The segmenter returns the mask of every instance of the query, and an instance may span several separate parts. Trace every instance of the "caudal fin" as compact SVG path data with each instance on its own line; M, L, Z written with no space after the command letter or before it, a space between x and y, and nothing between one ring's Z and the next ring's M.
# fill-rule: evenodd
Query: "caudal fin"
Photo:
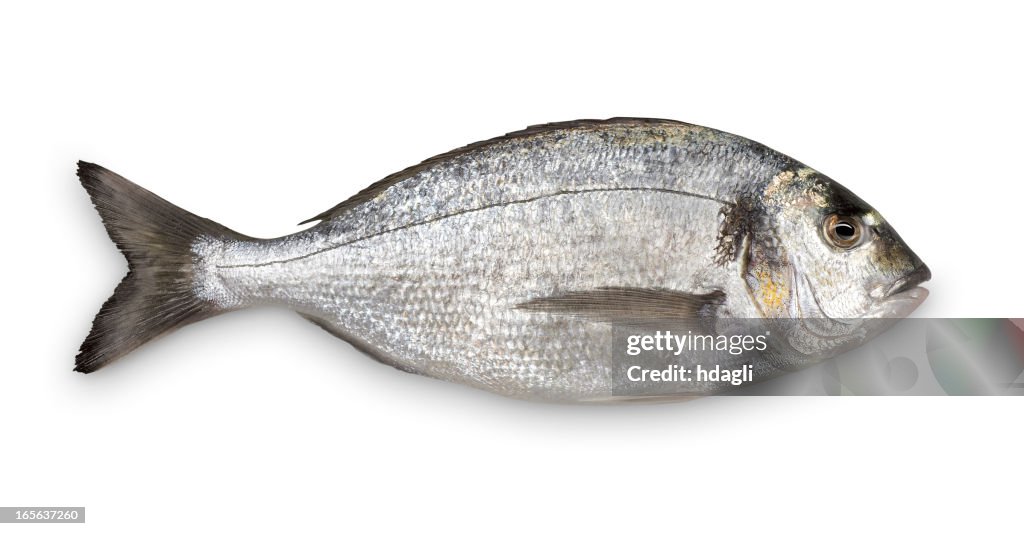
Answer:
M102 307L94 320L91 332L82 344L76 359L75 371L87 373L97 370L148 341L184 325L213 316L221 311L212 304L196 296L193 286L194 255L191 248L198 236L247 238L223 226L188 212L102 167L90 163L78 162L78 177L94 203L110 237L127 259L129 272Z

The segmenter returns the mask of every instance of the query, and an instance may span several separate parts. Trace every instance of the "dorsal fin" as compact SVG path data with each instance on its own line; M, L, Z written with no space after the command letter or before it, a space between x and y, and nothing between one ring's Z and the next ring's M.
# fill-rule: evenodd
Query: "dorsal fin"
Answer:
M479 149L510 140L542 135L558 131L594 128L615 125L688 125L682 122L667 119L617 117L604 120L587 119L531 125L525 129L487 140L476 142L429 158L420 163L390 175L376 182L337 205L299 224L301 225L318 220L322 221L332 219L373 198L392 186L441 161L457 157Z

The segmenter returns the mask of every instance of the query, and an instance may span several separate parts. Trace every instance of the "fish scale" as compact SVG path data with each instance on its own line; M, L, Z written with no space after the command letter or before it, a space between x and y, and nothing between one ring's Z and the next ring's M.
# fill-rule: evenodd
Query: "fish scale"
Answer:
M666 262L684 267L717 232L718 203L702 200L703 209L682 205L688 198L664 193L598 192L579 195L616 199L591 205L604 212L630 214L620 220L595 220L583 212L590 207L565 196L453 216L450 221L409 228L364 240L357 249L342 246L310 257L305 249L294 252L298 260L271 265L234 277L232 268L219 268L215 276L236 294L248 297L250 304L267 303L291 307L327 321L335 330L360 339L403 368L464 383L503 386L509 396L533 394L532 379L548 386L544 396L555 399L586 394L588 398L610 397L612 385L605 362L611 347L609 325L573 320L554 321L514 309L515 304L554 291L605 285L674 287L691 286L701 273L662 269ZM545 341L563 337L578 342L571 347L542 353L546 371L572 371L579 361L602 364L589 371L590 377L571 376L538 378L536 373L524 375L532 381L519 382L529 349L522 341L529 338L532 347L543 348ZM679 244L668 257L634 238L658 220L671 219L660 227L678 226L694 237L703 222L703 239ZM218 259L218 266L249 262L249 256ZM510 222L528 221L532 232L525 233ZM508 263L506 260L530 256L530 263ZM326 286L339 294L333 299L321 293ZM564 255L570 245L579 252L574 256ZM415 265L404 264L405 259L420 259ZM404 319L393 323L386 315ZM686 209L682 217L670 216Z

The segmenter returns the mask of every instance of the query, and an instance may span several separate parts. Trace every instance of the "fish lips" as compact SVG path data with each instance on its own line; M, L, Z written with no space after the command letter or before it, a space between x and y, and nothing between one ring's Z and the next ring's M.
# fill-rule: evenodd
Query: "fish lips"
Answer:
M927 266L921 264L913 271L895 281L886 288L882 297L882 301L866 316L874 318L900 318L908 316L926 299L929 294L928 290L918 285L931 279L931 272Z
M925 265L921 264L913 271L907 275L894 281L889 287L884 296L888 298L913 289L923 283L931 279L931 273L929 268Z

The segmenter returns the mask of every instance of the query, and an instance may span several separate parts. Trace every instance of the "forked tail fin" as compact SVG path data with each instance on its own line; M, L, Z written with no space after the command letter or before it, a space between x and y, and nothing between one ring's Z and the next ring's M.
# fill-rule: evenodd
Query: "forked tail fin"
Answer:
M152 339L185 325L216 315L222 310L195 295L193 280L194 255L192 249L197 237L201 236L247 238L221 225L188 212L104 168L94 164L78 162L78 177L94 203L110 237L127 259L129 272L102 307L94 320L91 331L83 343L77 356L75 370L84 373L95 371Z

